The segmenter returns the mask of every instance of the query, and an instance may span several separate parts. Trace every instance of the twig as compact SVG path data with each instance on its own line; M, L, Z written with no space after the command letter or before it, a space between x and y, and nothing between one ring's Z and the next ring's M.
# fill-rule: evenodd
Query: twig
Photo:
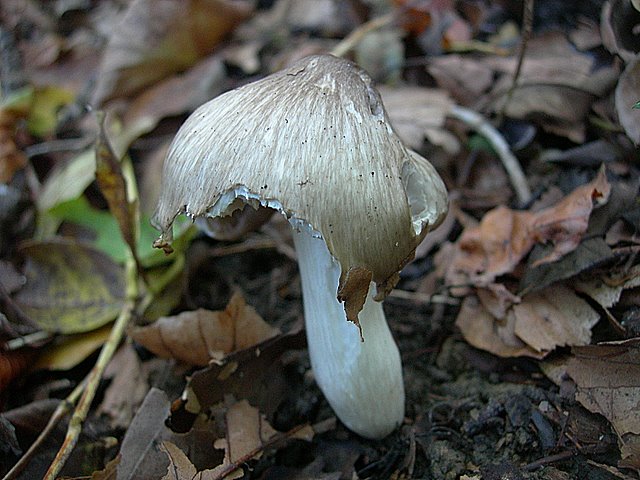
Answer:
M337 57L343 57L358 44L359 44L366 35L371 32L381 28L393 22L396 17L396 11L391 12L373 19L364 23L354 30L342 40L331 50L331 54Z
M13 350L17 350L24 347L33 345L43 343L54 337L52 333L40 330L33 333L22 336L9 340L4 344L4 348L9 351Z
M29 158L33 157L57 152L74 151L80 151L86 149L95 140L91 138L79 137L81 138L75 138L52 140L43 142L26 147L24 150L25 155Z
M255 448L229 464L214 476L210 480L223 480L228 475L241 467L241 465L247 462L266 449L275 445L280 442L288 439L299 431L308 426L308 424L301 424L296 426L284 433L277 435L263 444Z
M457 299L444 295L440 295L434 294L434 295L398 289L393 289L388 296L394 298L413 301L421 303L428 303L454 305L459 305L460 301Z
M520 204L525 205L531 198L531 193L525 176L517 159L510 150L507 143L498 130L491 125L486 119L476 112L461 106L453 106L449 112L449 116L461 121L481 135L486 138L499 156L508 175L517 197Z
M497 117L499 126L501 124L505 115L506 109L512 98L514 91L516 90L529 40L532 32L533 24L534 0L524 0L523 23L523 27L517 64L516 68L514 72L511 85L506 95L506 98Z
M137 279L137 271L135 261L130 257L126 261L127 284L127 298L112 329L108 340L103 347L97 361L87 378L86 386L70 420L65 440L45 475L45 480L55 480L61 470L71 454L78 441L81 430L96 392L103 373L123 337L127 325L133 314L138 294Z
M57 425L68 413L76 402L83 390L87 379L76 386L69 396L60 403L50 418L44 429L24 454L5 476L1 480L14 480L24 469L40 447L48 437Z

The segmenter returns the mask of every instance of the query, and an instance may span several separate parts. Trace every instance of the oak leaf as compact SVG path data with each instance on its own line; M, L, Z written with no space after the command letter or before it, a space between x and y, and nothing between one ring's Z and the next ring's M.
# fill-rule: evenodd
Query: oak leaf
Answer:
M153 353L164 358L174 358L189 365L206 366L212 360L220 361L226 354L255 345L278 334L279 330L266 323L251 306L246 305L244 298L237 292L232 297L224 311L212 311L201 309L185 312L169 317L162 317L149 326L133 328L130 333L131 337Z

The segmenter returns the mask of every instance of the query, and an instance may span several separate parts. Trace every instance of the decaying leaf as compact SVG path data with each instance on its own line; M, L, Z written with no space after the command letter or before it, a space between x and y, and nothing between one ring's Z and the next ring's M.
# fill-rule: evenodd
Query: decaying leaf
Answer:
M475 347L502 357L528 356L541 359L544 355L528 346L514 334L514 319L507 317L506 322L497 321L483 306L476 296L470 295L464 299L455 324L461 331L467 342Z
M171 442L165 441L159 445L160 450L166 454L169 459L169 463L166 474L161 480L187 480L202 479L201 474L196 477L197 471L195 467L181 449Z
M136 262L140 271L142 270L136 247L139 236L138 226L139 222L139 213L137 201L129 201L127 181L125 178L120 160L116 155L107 137L104 114L100 112L98 116L99 126L99 134L95 144L96 168L96 180L101 192L105 198L112 216L117 220L121 234Z
M111 427L125 429L129 426L136 411L144 399L149 388L148 381L143 371L141 362L131 343L127 341L116 353L109 364L104 375L104 379L111 379L111 383L104 392L104 397L97 410L98 415L104 415L109 418Z
M111 325L106 325L97 329L84 333L66 336L57 340L53 343L46 346L39 356L33 368L35 369L58 370L68 370L74 367L83 361L102 346L107 340L111 331Z
M0 392L5 392L6 388L10 385L12 381L18 378L21 374L27 370L34 358L35 352L29 349L21 349L16 351L0 351Z
M255 346L229 354L221 364L211 363L204 369L194 372L189 379L181 398L187 411L197 414L224 400L225 396L230 394L237 398L245 398L268 416L274 412L288 391L289 387L281 359L284 351L303 348L305 344L305 335L301 327L291 331L268 339Z
M593 181L576 189L556 205L537 212L512 210L503 206L497 207L486 214L479 225L465 229L456 244L453 258L447 258L446 277L448 283L452 285L472 284L478 286L485 286L494 281L496 277L511 272L529 252L536 242L553 244L553 250L545 257L537 261L536 265L555 261L575 249L579 244L587 229L589 218L594 207L605 203L609 196L610 188L603 166Z
M174 358L191 365L205 366L212 360L220 361L223 357L231 352L251 347L278 334L278 330L265 322L252 307L248 306L241 294L235 293L224 311L210 311L202 309L194 311L183 312L174 317L162 317L149 326L136 328L131 331L131 337L157 355L166 358Z
M539 244L534 247L530 254L518 288L520 294L537 291L547 287L558 281L569 279L613 257L613 251L601 237L591 237L581 242L576 249L568 253L556 262L550 263L539 263L539 260L548 257L553 250L553 245L543 245Z
M555 285L544 290L525 296L522 302L513 306L515 321L514 333L529 346L538 352L547 353L559 346L587 345L591 338L591 329L599 319L599 315L583 300L578 297L569 289L561 285Z
M441 146L449 153L457 153L460 147L459 143L455 137L444 128L444 122L453 105L452 101L444 90L404 86L395 88L380 86L379 90L383 98L384 104L394 128L403 141L415 149L420 149L425 138L435 145Z
M502 357L523 356L542 358L557 347L569 345L587 345L591 338L591 328L599 319L599 315L583 300L566 287L558 285L519 298L510 293L503 286L493 285L491 289L478 289L478 297L468 296L464 301L456 322L466 340L472 345Z
M104 254L82 244L67 240L58 239L45 242L33 242L20 249L25 258L24 274L26 278L26 285L15 294L15 300L22 310L43 329L50 332L65 333L75 333L93 330L113 320L121 309L125 297L124 276L122 269Z
M619 73L615 67L596 65L596 60L589 54L576 50L561 32L550 32L532 39L528 44L526 58L523 63L517 87L507 101L505 114L510 117L521 119L540 119L539 125L549 132L567 137L577 143L582 143L585 138L584 120L595 100L604 96L614 87ZM499 110L508 97L504 94L510 89L512 80L511 76L517 61L516 57L506 58L495 56L487 58L485 62L492 66L497 74L501 74L499 81L495 82L491 97L496 99L494 107Z
M159 479L167 473L167 468L170 464L166 453L162 452L159 447L163 442L167 441L177 446L180 450L189 452L190 461L198 471L217 466L222 460L222 454L213 448L213 442L224 435L224 429L218 426L214 420L209 420L201 416L187 433L176 433L169 428L165 422L172 408L164 391L152 387L149 391L142 404L137 410L135 416L128 427L124 438L121 443L120 454L121 460L117 467L118 480Z
M260 458L265 447L277 436L284 436L268 423L263 414L249 404L245 399L230 406L225 414L226 428L226 438L216 441L214 446L225 451L224 460L222 464L211 471L211 479L215 475L227 474L223 477L229 479L239 478L244 474L237 466L251 459ZM293 438L311 441L314 435L313 430L310 426L305 426L286 438ZM203 479L208 478L203 475Z
M225 437L215 441L213 446L218 449L223 449L225 453L222 463L214 468L198 471L183 450L170 441L163 441L158 448L165 453L169 460L167 472L162 480L229 480L239 478L244 475L241 466L250 460L260 458L265 448L273 444L274 440L297 439L311 441L314 435L313 429L309 426L301 426L293 431L285 434L274 429L259 410L251 406L245 399L233 404L227 408L224 416L225 428Z
M215 55L200 62L182 75L170 77L147 89L136 98L128 108L125 116L123 132L129 139L133 140L155 128L161 119L169 116L178 115L194 110L195 108L221 93L226 73L221 57Z
M640 458L637 446L640 438L640 410L636 407L640 402L640 351L637 340L624 342L603 344L572 348L572 356L543 364L545 374L558 384L568 375L575 383L577 388L575 398L590 411L601 414L608 419L618 436L624 459L629 464L637 464Z
M197 60L210 53L220 41L251 13L252 9L248 3L225 0L184 1L180 0L136 0L130 3L121 21L113 30L97 76L98 80L92 103L98 105L112 98L130 95L172 74L182 71L195 64Z

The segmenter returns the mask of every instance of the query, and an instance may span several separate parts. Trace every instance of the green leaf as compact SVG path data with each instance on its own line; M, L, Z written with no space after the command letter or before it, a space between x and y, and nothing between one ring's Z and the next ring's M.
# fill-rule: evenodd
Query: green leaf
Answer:
M45 242L33 242L23 247L20 252L25 257L24 270L26 284L13 298L24 312L43 329L50 332L67 334L90 331L100 327L115 319L122 307L125 297L125 282L123 269L115 263L106 255L87 245L67 240L58 239Z
M128 248L121 235L117 221L110 213L93 207L83 195L75 199L65 202L51 209L48 213L62 221L67 221L91 230L95 235L92 245L99 250L107 254L118 263L123 263L127 257ZM142 265L146 267L154 266L171 261L162 252L152 246L159 233L150 225L148 218L143 217L140 223L140 236L137 242L137 249Z
M30 132L36 136L43 137L55 130L58 123L58 113L61 108L74 100L74 95L71 91L55 86L47 86L40 88L36 88L34 92L33 101L29 114L27 125Z

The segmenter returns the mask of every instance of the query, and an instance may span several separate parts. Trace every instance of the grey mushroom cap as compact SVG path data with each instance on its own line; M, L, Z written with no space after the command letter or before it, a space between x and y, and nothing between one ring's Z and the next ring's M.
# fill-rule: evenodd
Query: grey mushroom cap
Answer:
M447 195L443 182L427 160L405 147L391 126L380 97L368 75L354 63L328 55L306 57L289 68L219 96L197 109L181 127L170 148L164 166L160 201L152 223L163 233L158 243L169 243L172 238L172 224L176 216L184 213L193 218L227 216L245 204L272 207L284 214L299 228L308 228L324 239L331 254L339 262L341 270L338 299L345 302L346 317L356 322L372 280L376 283L379 300L397 283L397 272L413 257L415 249L427 232L439 224L447 211Z

